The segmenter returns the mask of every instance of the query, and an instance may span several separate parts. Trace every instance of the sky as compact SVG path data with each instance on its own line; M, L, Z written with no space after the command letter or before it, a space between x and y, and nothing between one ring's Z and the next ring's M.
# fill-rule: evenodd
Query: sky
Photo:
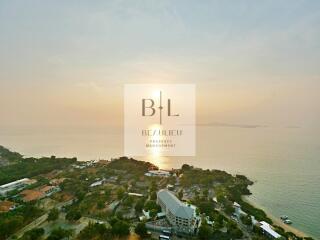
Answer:
M212 1L120 1L50 1L34 0L28 1L2 0L0 7L0 127L13 126L120 126L123 122L123 85L131 83L194 83L197 87L197 123L202 124L248 124L277 127L306 127L319 129L320 111L319 105L320 99L320 2L316 0Z

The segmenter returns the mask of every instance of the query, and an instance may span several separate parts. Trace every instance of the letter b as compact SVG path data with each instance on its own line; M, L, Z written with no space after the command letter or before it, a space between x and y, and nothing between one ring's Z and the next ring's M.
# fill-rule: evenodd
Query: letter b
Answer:
M151 99L143 99L142 102L142 116L153 116L155 114L155 110L153 106L154 106L154 101ZM151 114L147 115L146 114L146 108L149 108L151 110ZM149 101L151 103L150 106L146 106L146 101Z

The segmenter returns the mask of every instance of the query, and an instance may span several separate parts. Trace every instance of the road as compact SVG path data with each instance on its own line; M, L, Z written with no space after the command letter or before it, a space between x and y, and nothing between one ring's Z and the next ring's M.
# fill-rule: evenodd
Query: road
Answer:
M251 239L251 234L248 232L247 227L243 224L240 222L238 221L236 222L241 231L243 232L244 236L242 239L247 239L251 240L252 238ZM217 211L230 220L235 221L232 218L223 211L222 212L221 208L216 208Z
M14 236L17 236L18 238L22 237L24 233L30 230L39 226L46 221L47 217L48 217L48 213L45 213L45 214L39 217L24 227L14 234ZM55 208L59 209L59 210L63 207L69 204L70 204L69 200L68 202L65 202L56 204ZM12 239L12 235L11 237L8 239Z
M36 219L32 222L24 227L14 234L14 236L18 236L16 237L18 238L22 237L24 233L32 229L37 227L43 223L44 222L45 222L48 216L47 212L46 214L43 215ZM12 239L12 237L8 238L11 239Z

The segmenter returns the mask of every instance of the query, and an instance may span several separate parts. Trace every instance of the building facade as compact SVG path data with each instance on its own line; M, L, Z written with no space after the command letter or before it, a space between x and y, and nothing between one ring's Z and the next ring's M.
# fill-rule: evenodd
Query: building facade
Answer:
M0 195L5 196L10 192L14 190L16 190L23 189L23 188L36 182L36 180L25 178L12 182L8 183L0 186Z
M161 189L157 194L157 202L161 207L163 213L165 213L166 217L172 226L175 231L179 233L191 234L195 234L197 228L198 222L196 215L196 208L190 205L188 205L182 202L171 192L166 189Z

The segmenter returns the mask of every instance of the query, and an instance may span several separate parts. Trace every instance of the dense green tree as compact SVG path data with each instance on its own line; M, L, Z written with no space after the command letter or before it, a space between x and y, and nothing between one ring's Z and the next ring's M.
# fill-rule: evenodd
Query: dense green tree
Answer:
M187 164L183 164L181 168L181 169L183 172L186 171L193 169L193 166L191 166Z
M89 183L86 181L85 180L81 181L78 179L74 177L72 178L66 179L61 185L61 189L64 191L71 193L80 201L82 201L89 190Z
M223 227L224 220L224 216L218 212L217 212L213 215L214 221L213 228L216 230L218 230Z
M54 221L58 219L59 215L59 210L55 208L54 208L52 209L51 209L48 215L48 216L47 220L50 221Z
M140 213L142 210L145 204L145 198L140 198L137 202L135 206L135 211L138 213Z
M269 218L268 218L266 214L263 210L255 208L255 207L246 202L241 200L242 199L237 199L237 202L241 205L241 209L248 214L253 216L259 221L265 221L271 224L272 222L273 221Z
M0 240L5 239L14 232L30 222L36 218L43 214L43 211L35 206L35 205L27 203L18 208L13 211L12 211L5 213L0 213Z
M106 228L107 227L103 224L93 223L89 223L89 225L82 230L77 237L77 240L88 240L107 239L112 239L112 237L111 230Z
M157 204L154 200L150 200L148 201L147 201L144 207L145 210L148 211L149 211L150 217L153 218L155 217L157 213L161 211L161 207L158 205Z
M232 239L241 239L241 238L243 235L242 231L238 228L236 228L228 230L228 232L230 235Z
M150 187L149 191L150 189L150 192L156 192L158 187L158 184L156 180L154 178L151 183Z
M238 239L242 237L243 235L242 231L240 230L235 222L231 221L229 221L227 225L227 230L228 228L227 233L232 237L230 238L237 239Z
M73 231L69 229L64 229L60 227L58 228L53 230L49 236L46 240L54 240L71 239L69 238L73 235Z
M144 222L140 222L140 224L139 222L135 228L135 233L139 235L142 238L146 237L148 235L147 230L147 229Z
M116 215L117 218L122 220L123 218L123 216L124 212L122 211L118 211L117 210Z
M0 167L0 185L13 181L26 177L33 177L37 175L47 173L53 170L58 169L62 169L66 168L77 161L75 158L69 159L71 158L57 158L53 160L47 157L41 158L26 158L22 160L19 160L12 164L5 166Z
M246 226L251 226L252 224L252 220L250 216L248 215L244 216L243 214L240 218L243 224L248 225Z
M253 235L252 240L270 240L268 237L264 236L254 236Z
M44 234L45 232L43 228L35 228L33 229L28 231L24 233L24 235L18 240L37 240L41 239L41 238Z
M0 224L0 239L6 239L17 230L22 226L24 219L22 216L13 216L5 219L1 219Z
M214 203L212 202L207 201L203 201L197 204L197 205L200 211L200 213L204 213L208 216L210 216L213 211L215 210Z
M130 205L131 207L134 201L133 197L132 196L128 196L123 202L124 206L130 207Z
M150 169L154 169L158 168L154 165L148 162L139 161L131 158L130 159L126 157L122 157L118 159L114 159L108 164L108 168L111 169L113 169L125 171L130 173L136 176L138 175L142 175Z
M151 218L155 218L158 212L158 210L156 209L152 209L149 211L149 215Z
M198 238L201 240L206 240L210 239L210 238L212 235L213 231L211 227L204 223L200 226L198 234Z
M256 225L253 225L253 230L252 228L253 233L257 234L258 235L263 235L262 229Z
M106 206L105 205L104 201L100 200L97 202L97 207L98 209L102 209Z
M152 200L156 200L157 199L157 195L156 191L152 191L150 195L150 199Z
M208 189L204 189L202 193L205 199L209 198L208 197L208 193L209 195Z
M234 213L234 209L233 205L231 201L226 201L224 204L224 209L226 213L230 215Z
M181 189L178 193L178 197L181 201L183 197L183 190Z
M158 205L157 205L156 201L152 200L150 200L146 202L144 208L144 209L148 211L153 209L160 210L160 206Z
M75 209L72 209L68 212L67 213L65 218L70 221L76 221L80 219L82 215L81 214L79 210Z
M121 187L117 189L117 198L120 200L124 197L125 193L125 189L122 187Z
M119 236L125 236L129 234L129 227L130 227L128 223L122 220L115 218L111 225L112 225L112 231L111 229L112 234Z

